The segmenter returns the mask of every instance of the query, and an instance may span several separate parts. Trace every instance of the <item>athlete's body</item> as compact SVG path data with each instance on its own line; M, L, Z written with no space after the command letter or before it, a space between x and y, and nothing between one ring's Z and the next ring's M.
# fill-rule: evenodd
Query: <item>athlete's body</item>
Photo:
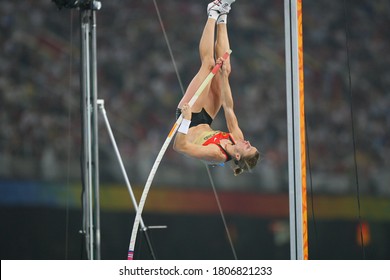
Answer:
M203 31L199 46L199 50L202 63L200 69L189 85L185 94L178 105L177 117L182 112L184 129L180 129L176 136L174 144L174 149L179 152L194 158L200 159L212 164L222 163L231 160L235 176L254 167L259 157L259 151L244 139L244 135L238 124L237 118L233 109L233 100L228 77L231 71L230 58L224 59L222 57L225 52L230 49L227 28L227 14L230 9L230 5L236 0L218 0L208 4L208 18ZM204 90L191 108L188 103L196 91L215 65L215 60L214 55L218 58L216 62L222 64L220 71L215 76L211 82ZM213 121L222 106L229 132L222 132L211 128L212 119ZM214 46L215 26L217 30L215 44ZM190 123L189 127L185 128L185 123Z

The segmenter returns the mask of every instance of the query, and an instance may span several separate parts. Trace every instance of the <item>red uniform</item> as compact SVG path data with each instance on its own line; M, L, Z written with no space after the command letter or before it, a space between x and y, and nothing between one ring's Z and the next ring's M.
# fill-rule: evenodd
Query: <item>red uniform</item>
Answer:
M226 158L225 162L231 160L231 159L230 155L228 155L224 148L221 146L220 141L224 139L230 140L234 145L235 143L230 133L222 132L218 132L217 134L213 135L202 144L203 146L207 146L208 145L213 144L217 145L224 154Z

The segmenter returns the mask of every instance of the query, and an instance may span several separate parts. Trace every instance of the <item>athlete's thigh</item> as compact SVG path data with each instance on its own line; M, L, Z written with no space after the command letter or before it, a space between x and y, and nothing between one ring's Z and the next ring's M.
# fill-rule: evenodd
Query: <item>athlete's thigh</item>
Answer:
M204 67L201 67L199 71L192 80L187 88L185 93L178 105L178 109L182 107L184 103L188 103L194 95L198 90L210 72L208 68ZM198 98L197 100L192 107L192 111L195 112L200 112L203 107L206 107L208 102L209 102L208 97L210 89L210 82L205 88Z
M207 99L204 106L206 110L212 118L216 118L215 117L221 108L222 102L221 94L220 77L218 72L217 74L212 80L209 92L207 96Z

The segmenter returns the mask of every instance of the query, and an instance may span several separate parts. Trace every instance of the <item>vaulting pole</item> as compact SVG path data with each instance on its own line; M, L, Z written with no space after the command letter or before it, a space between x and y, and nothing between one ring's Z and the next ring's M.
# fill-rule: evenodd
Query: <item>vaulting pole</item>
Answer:
M285 0L285 26L286 60L286 84L287 106L288 146L289 186L290 239L291 259L296 260L304 260L308 259L308 241L307 218L306 179L306 159L305 140L304 95L303 51L302 16L302 0Z

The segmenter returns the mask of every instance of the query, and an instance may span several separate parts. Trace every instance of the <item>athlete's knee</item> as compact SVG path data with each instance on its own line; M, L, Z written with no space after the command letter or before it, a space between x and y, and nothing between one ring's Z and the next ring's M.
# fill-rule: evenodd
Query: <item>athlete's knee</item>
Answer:
M215 65L215 60L211 57L207 57L202 60L202 67L205 68L209 69L211 71Z

